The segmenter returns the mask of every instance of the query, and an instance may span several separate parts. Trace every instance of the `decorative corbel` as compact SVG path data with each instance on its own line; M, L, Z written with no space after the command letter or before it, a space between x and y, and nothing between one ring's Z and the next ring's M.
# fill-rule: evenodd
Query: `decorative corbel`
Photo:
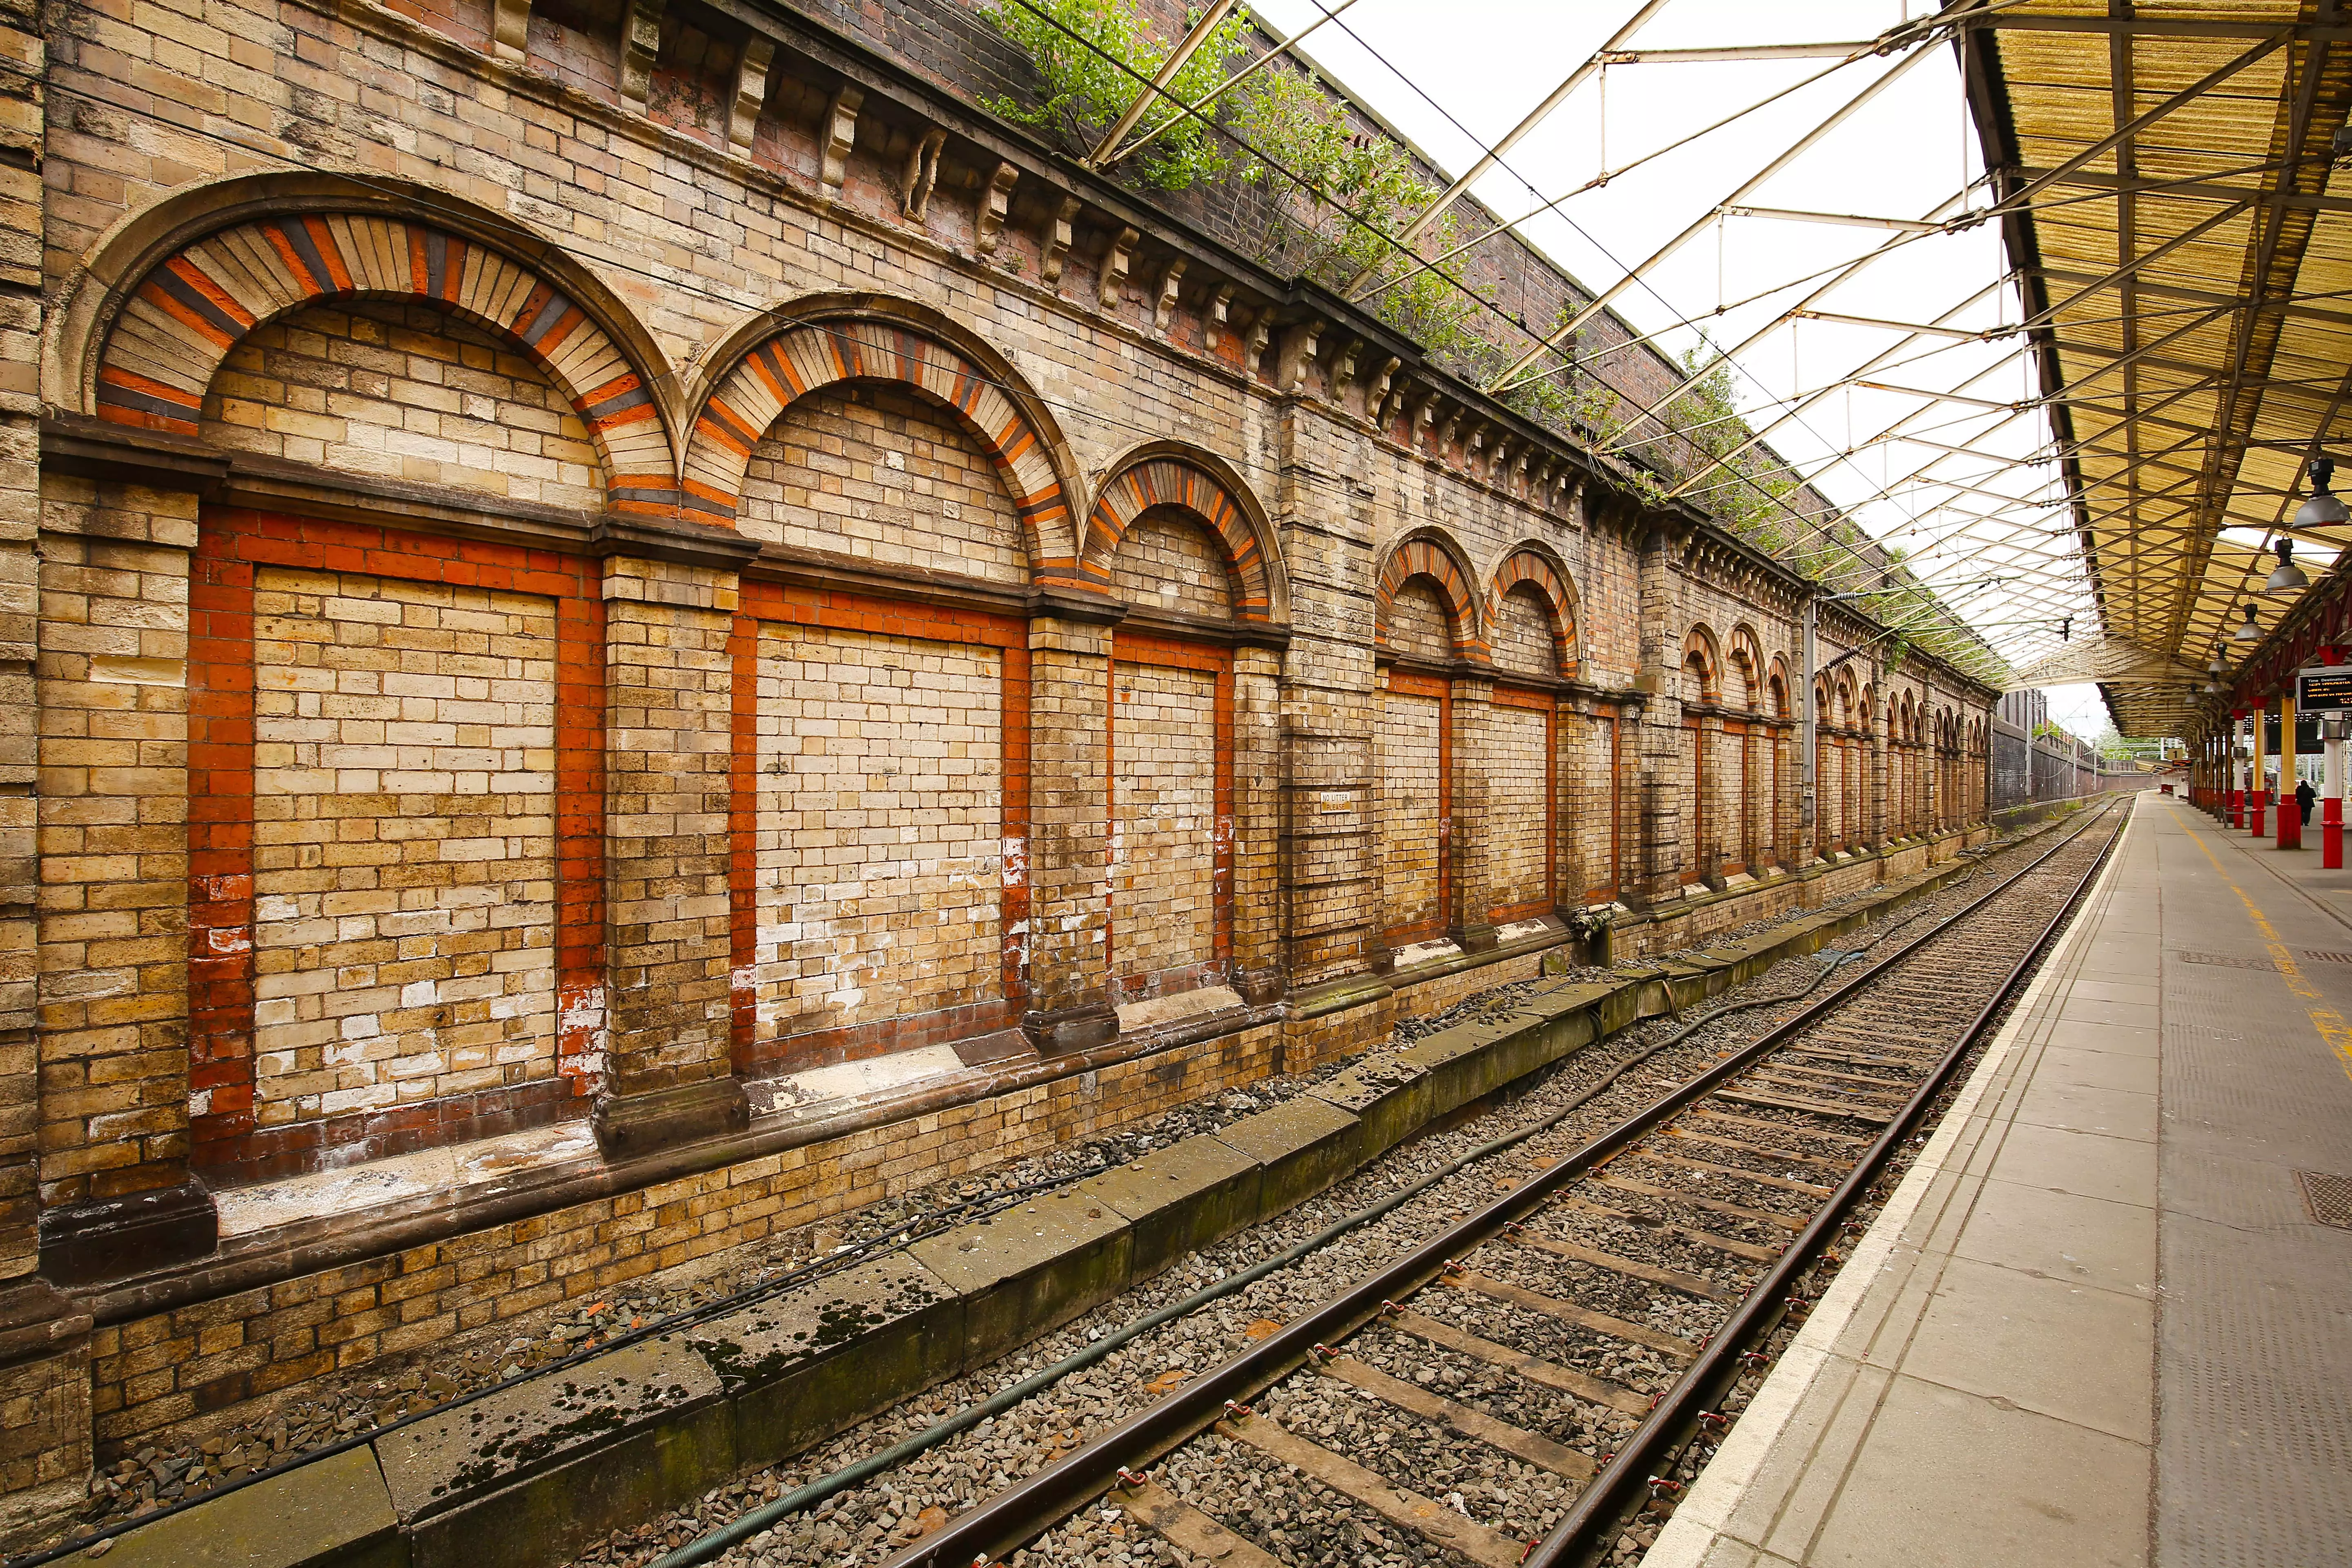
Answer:
M1516 446L1515 437L1506 432L1497 434L1488 445L1484 478L1489 484L1507 489L1510 469L1507 462Z
M1180 257L1170 261L1161 272L1154 291L1153 322L1155 331L1165 333L1180 297L1181 282L1187 267L1187 259Z
M1521 450L1514 462L1508 489L1514 497L1524 497L1527 493L1528 470L1531 459L1535 454L1531 447Z
M923 134L910 149L902 177L902 215L910 222L920 224L924 219L929 197L936 184L946 133L942 129L933 128Z
M1320 335L1326 329L1325 322L1311 319L1286 329L1283 335L1276 382L1280 390L1295 395L1305 393L1307 377L1316 361Z
M667 0L629 0L622 22L618 82L623 109L642 114L646 110L651 75L659 51L661 22Z
M1203 330L1203 348L1213 353L1222 340L1223 330L1228 323L1234 285L1229 282L1220 285L1213 293L1208 302Z
M745 41L739 55L730 108L729 140L730 148L739 154L749 155L753 144L757 123L765 103L775 46L773 40L756 36Z
M1121 290L1128 279L1135 249L1140 237L1138 229L1129 226L1121 228L1112 241L1104 258L1098 281L1098 304L1105 310L1114 309L1118 302Z
M862 89L846 82L831 96L819 128L821 153L820 181L828 196L838 198L846 177L846 163L854 146L857 117L863 100Z
M1456 434L1461 431L1467 416L1466 409L1455 408L1449 413L1439 432L1435 454L1439 460L1451 466L1452 460L1449 455L1454 451ZM1468 463L1466 444L1462 466L1466 469Z
M1373 376L1368 390L1365 409L1367 418L1376 426L1382 423L1394 377L1402 363L1401 357L1388 356Z
M1539 508L1547 507L1549 501L1551 479L1558 467L1558 458L1547 455L1538 466L1528 480L1527 493L1531 502Z
M1436 412L1443 396L1433 387L1424 394L1412 414L1412 424L1406 443L1417 450L1424 450L1426 438L1433 433Z
M1270 307L1254 311L1250 326L1244 339L1243 368L1245 374L1254 377L1261 377L1263 362L1271 339L1272 311Z
M1045 283L1057 285L1064 273L1066 258L1073 241L1074 223L1082 208L1082 203L1076 197L1065 197L1050 216L1041 237L1041 275Z
M1000 162L982 193L976 216L975 237L975 252L982 257L993 254L1000 245L1004 226L1009 216L1011 195L1019 177L1019 169L1008 162Z
M494 0L492 39L494 58L506 64L520 64L527 53L529 23L531 11L531 0Z
M1326 388L1326 398L1333 406L1345 407L1347 388L1355 376L1362 343L1361 339L1348 338L1334 358Z

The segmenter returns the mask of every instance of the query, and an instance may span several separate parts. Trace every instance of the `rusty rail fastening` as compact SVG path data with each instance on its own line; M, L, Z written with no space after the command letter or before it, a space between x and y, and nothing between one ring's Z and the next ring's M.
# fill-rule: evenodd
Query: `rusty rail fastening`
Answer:
M999 1560L1118 1483L1121 1470L1141 1470L1223 1417L1227 1403L1245 1403L1314 1359L1319 1347L1339 1341L1440 1275L1449 1262L1542 1205L1558 1189L1604 1162L1846 1004L1853 995L2071 847L2106 812L2104 808L2024 867L1738 1051L1374 1274L1117 1425L1068 1456L975 1505L887 1562L887 1568L956 1568ZM1524 1559L1526 1568L1563 1568L1580 1559L1591 1537L1614 1529L1622 1513L1650 1500L1647 1481L1740 1369L1740 1352L1777 1323L1792 1282L1827 1241L2071 913L2121 837L2119 823L2087 870L1962 1035L1804 1231L1796 1237L1632 1436L1620 1444L1576 1500L1567 1519Z

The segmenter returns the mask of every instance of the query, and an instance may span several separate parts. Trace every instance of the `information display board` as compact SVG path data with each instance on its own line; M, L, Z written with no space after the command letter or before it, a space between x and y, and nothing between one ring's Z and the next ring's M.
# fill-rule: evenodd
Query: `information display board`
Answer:
M2338 712L2352 709L2352 665L2304 668L2298 672L2296 703L2298 712Z

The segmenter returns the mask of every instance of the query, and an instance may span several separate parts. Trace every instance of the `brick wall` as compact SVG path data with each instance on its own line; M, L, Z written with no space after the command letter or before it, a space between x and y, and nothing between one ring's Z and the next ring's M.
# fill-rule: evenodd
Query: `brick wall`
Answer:
M1225 620L1232 618L1238 591L1222 554L1202 528L1180 516L1147 512L1133 524L1124 537L1113 564L1112 585L1121 598L1139 607Z
M1532 588L1520 585L1504 596L1491 637L1493 658L1498 669L1525 674L1549 676L1559 673L1557 645L1542 597Z
M414 483L453 486L549 505L593 508L602 503L602 468L585 426L533 361L476 327L429 307L364 301L341 309L315 307L260 326L242 339L216 372L203 408L202 435L221 448Z
M547 598L343 574L264 568L254 583L254 1026L256 1118L266 1127L547 1079L555 1073L555 604Z
M1410 679L1393 674L1380 701L1379 766L1381 927L1388 937L1417 940L1443 929L1446 917L1440 861L1445 819L1443 757L1444 704L1439 695L1425 689L1399 689Z
M801 1036L1001 1003L1004 997L1000 934L1003 847L1004 653L993 647L786 624L764 624L760 639L756 900L758 1038L764 1056Z
M1481 767L1488 782L1487 837L1494 847L1491 899L1500 919L1550 912L1553 900L1550 878L1555 850L1550 832L1553 770L1548 758L1553 724L1547 708L1520 707L1499 701L1487 719L1486 752Z
M896 566L941 571L998 583L1026 584L1030 566L1018 517L982 444L934 405L894 386L855 386L815 393L794 403L752 452L737 525L752 537Z
M1220 670L1119 660L1111 668L1110 858L1111 967L1121 1000L1180 989L1214 965L1219 954L1219 796L1221 781L1229 791L1230 756L1219 758Z

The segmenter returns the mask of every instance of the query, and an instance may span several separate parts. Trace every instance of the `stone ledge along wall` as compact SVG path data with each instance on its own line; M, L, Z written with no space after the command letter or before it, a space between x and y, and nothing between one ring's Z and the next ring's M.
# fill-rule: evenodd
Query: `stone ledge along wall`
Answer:
M0 14L16 59L6 104L0 552L0 1531L78 1497L94 1456L135 1436L996 1159L1384 1040L1394 1019L1534 970L1587 910L1609 916L1620 956L1677 949L1950 854L1982 828L1986 689L1921 656L1887 669L1869 620L1829 608L1822 823L1801 820L1796 753L1801 579L1690 510L1647 508L1593 456L1482 396L1374 319L1250 261L1214 207L1149 203L974 108L1003 53L958 8L802 11L635 0L618 26L579 6L462 0L406 12L292 0L123 14L71 1ZM594 1140L542 1180L289 1227L222 1228L217 1193L572 1121ZM778 1076L922 1051L920 1084L787 1115ZM1644 388L1672 385L1672 367L1628 348ZM366 1310L320 1314L320 1295L364 1291ZM1481 267L1540 266L1500 245Z

